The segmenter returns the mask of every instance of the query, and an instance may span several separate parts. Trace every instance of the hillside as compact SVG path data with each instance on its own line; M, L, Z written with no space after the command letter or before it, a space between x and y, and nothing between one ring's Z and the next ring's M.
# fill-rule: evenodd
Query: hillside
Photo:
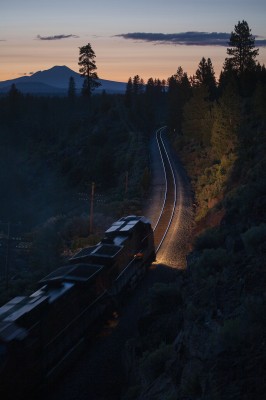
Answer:
M125 364L130 384L122 400L200 400L244 400L261 399L265 397L266 355L265 343L266 331L266 301L265 297L266 275L265 262L266 246L266 181L265 177L266 159L266 125L265 68L256 76L250 76L230 78L229 82L211 99L206 87L195 85L185 99L182 111L181 131L172 130L172 141L190 176L195 198L195 217L194 240L187 258L187 269L180 272L177 281L166 285L158 284L152 288L143 301L145 307L138 325L138 335L128 342L125 357Z

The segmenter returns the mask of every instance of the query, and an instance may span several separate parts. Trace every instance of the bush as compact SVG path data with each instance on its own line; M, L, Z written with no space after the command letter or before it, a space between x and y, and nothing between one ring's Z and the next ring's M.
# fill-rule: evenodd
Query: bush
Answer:
M194 247L195 250L212 249L216 249L222 246L224 241L224 237L219 227L214 227L216 228L208 229L203 233L196 237Z
M249 253L257 252L261 249L262 251L261 247L265 245L266 239L266 224L264 223L257 226L255 226L249 229L244 233L242 235L242 239L244 243L246 251Z
M206 249L202 252L201 256L194 261L190 267L192 274L201 279L202 278L207 279L205 278L211 274L214 274L221 271L229 264L230 259L225 249L221 248L215 249Z
M150 292L148 300L150 311L153 313L161 313L168 312L175 309L182 304L182 297L180 292L177 286L177 284L173 283L168 284L160 283L155 283Z
M220 339L222 347L225 351L232 351L234 352L240 349L243 345L244 338L243 331L242 323L240 318L238 316L238 318L226 320L220 330Z
M122 398L124 400L133 400L137 399L141 392L141 386L139 385L135 385L130 387Z
M140 371L143 378L146 384L148 384L161 375L165 371L165 367L167 362L171 357L173 353L173 346L162 343L155 351L151 352L145 352L140 361Z

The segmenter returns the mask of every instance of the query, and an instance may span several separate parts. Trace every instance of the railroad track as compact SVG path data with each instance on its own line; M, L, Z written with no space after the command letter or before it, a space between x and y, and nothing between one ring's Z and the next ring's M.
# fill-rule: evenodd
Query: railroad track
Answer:
M171 224L174 215L176 204L177 193L176 192L176 184L175 177L171 161L164 143L164 136L166 132L166 127L162 127L156 131L156 137L159 150L164 171L165 181L165 191L163 205L158 219L154 227L154 235L155 251L157 254L166 236Z

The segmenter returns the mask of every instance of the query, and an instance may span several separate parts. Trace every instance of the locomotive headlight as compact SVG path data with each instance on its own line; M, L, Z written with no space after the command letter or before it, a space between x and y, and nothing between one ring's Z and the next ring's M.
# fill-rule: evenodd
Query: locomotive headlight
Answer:
M140 252L134 255L134 259L138 260L142 260L144 258L144 254Z

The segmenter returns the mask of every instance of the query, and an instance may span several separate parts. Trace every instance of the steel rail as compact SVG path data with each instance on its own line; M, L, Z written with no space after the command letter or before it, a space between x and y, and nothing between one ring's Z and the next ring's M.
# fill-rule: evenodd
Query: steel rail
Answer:
M165 184L165 188L163 204L157 221L153 229L155 238L155 244L156 248L155 251L157 254L165 239L169 229L175 212L176 204L177 193L175 176L171 161L164 142L162 136L166 128L167 127L162 127L156 131L156 138L164 172Z

